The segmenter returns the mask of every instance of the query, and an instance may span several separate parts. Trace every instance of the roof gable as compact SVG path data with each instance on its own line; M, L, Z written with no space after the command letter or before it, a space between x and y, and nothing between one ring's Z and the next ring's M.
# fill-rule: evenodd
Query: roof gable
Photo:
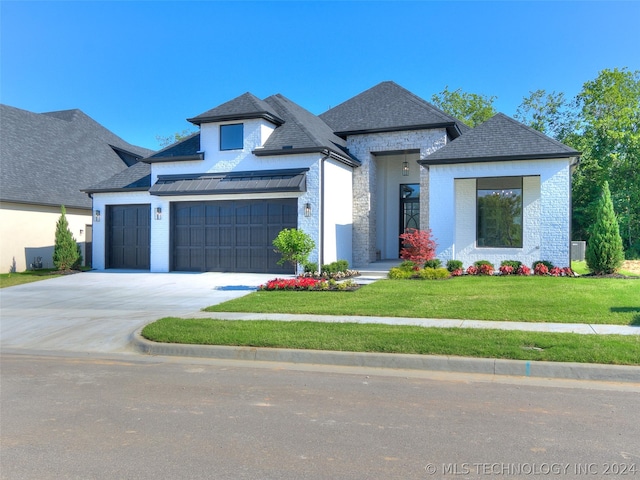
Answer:
M519 160L551 158L566 158L580 156L579 152L499 112L489 119L419 162L424 165L448 163Z
M2 174L0 194L3 201L46 205L64 205L68 207L91 208L91 199L80 190L88 185L95 184L127 168L127 163L150 154L150 150L131 145L77 109L39 114L0 104L0 127L1 131L0 156Z
M256 97L252 94L248 92L222 104L195 117L188 119L189 122L199 125L203 123L208 123L228 121L248 119L263 118L277 125L283 124L283 120L273 110L270 105Z
M318 117L280 94L269 97L265 100L285 121L281 126L277 127L267 140L262 148L254 150L254 154L259 156L307 152L322 152L328 150L339 156L344 162L360 164L347 153L345 140L335 135L330 127Z
M340 136L358 133L394 131L423 128L447 128L449 135L453 138L470 129L463 122L447 114L433 105L391 81L381 83L350 99L320 115L321 119L327 123Z

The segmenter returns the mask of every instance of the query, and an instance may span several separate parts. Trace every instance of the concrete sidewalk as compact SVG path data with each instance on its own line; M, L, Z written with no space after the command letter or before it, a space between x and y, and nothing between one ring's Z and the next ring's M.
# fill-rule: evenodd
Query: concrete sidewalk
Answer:
M515 330L537 332L549 332L605 335L609 334L626 335L640 335L640 326L633 326L563 323L545 323L498 321L442 319L431 319L404 317L351 316L310 315L298 314L279 314L224 312L208 312L198 311L184 318L207 318L229 320L265 320L288 321L303 321L341 323L366 323L396 325L406 325L428 327Z
M444 356L304 350L268 348L171 344L151 342L141 336L141 328L132 335L131 344L136 351L152 355L166 355L237 360L304 364L318 364L335 366L395 369L410 369L513 376L640 383L640 367L595 364L531 361ZM208 312L198 311L183 318L207 318L227 320L259 320L369 323L399 325L411 325L427 327L493 329L587 334L596 335L640 335L640 327L606 325L542 323L433 319L345 316Z

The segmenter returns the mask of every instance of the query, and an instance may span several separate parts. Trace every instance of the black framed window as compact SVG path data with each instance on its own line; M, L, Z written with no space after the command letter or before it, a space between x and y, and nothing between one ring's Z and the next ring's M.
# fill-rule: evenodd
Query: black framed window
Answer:
M228 125L220 125L220 150L228 150L243 149L243 124L232 124Z
M523 209L522 190L522 177L494 177L477 179L477 247L506 248L522 248L523 237L522 214Z

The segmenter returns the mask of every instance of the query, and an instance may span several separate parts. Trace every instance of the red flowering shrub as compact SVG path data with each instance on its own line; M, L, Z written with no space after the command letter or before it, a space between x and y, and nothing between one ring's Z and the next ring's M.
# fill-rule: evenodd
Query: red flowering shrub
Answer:
M462 269L456 269L451 272L451 276L462 276L464 272Z
M518 269L517 271L517 275L527 276L531 274L531 269L527 266L525 265L521 265Z
M466 273L469 275L478 275L479 272L477 267L476 267L472 265L468 267Z
M534 274L537 275L541 275L541 276L549 274L549 269L545 264L541 263L537 263L535 266L534 270Z
M562 274L562 269L558 267L553 267L549 272L549 274L555 277L561 276Z
M508 265L503 265L499 267L499 270L502 275L510 275L514 273L514 269L512 266Z
M564 267L562 270L562 274L565 276L575 276L574 272L573 271L570 267Z
M435 252L437 245L431 237L431 230L420 230L409 228L399 236L402 241L403 247L400 252L400 259L412 261L421 268L427 260L431 260L435 258Z
M492 265L488 264L481 264L479 267L479 271L480 275L486 275L490 276L494 274L494 269Z
M258 289L270 291L275 290L310 290L318 288L320 283L326 283L326 281L312 278L299 277L294 279L277 279L270 280L265 284L259 286Z

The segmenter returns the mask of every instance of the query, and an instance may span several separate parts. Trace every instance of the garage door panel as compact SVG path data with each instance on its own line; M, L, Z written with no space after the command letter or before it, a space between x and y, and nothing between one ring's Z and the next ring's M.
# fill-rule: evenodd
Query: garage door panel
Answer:
M112 205L107 207L107 268L142 269L150 269L150 205Z
M273 253L272 241L283 228L295 228L297 224L297 199L270 199L265 200L212 201L208 202L181 202L172 204L172 230L173 260L172 269L177 270L226 271L249 272L292 273L293 269L289 266L282 267L276 264L281 255ZM202 213L198 220L184 227L189 230L190 236L186 240L180 224L181 211L187 209L191 211L199 209ZM181 247L202 252L200 257L190 256L186 259Z

